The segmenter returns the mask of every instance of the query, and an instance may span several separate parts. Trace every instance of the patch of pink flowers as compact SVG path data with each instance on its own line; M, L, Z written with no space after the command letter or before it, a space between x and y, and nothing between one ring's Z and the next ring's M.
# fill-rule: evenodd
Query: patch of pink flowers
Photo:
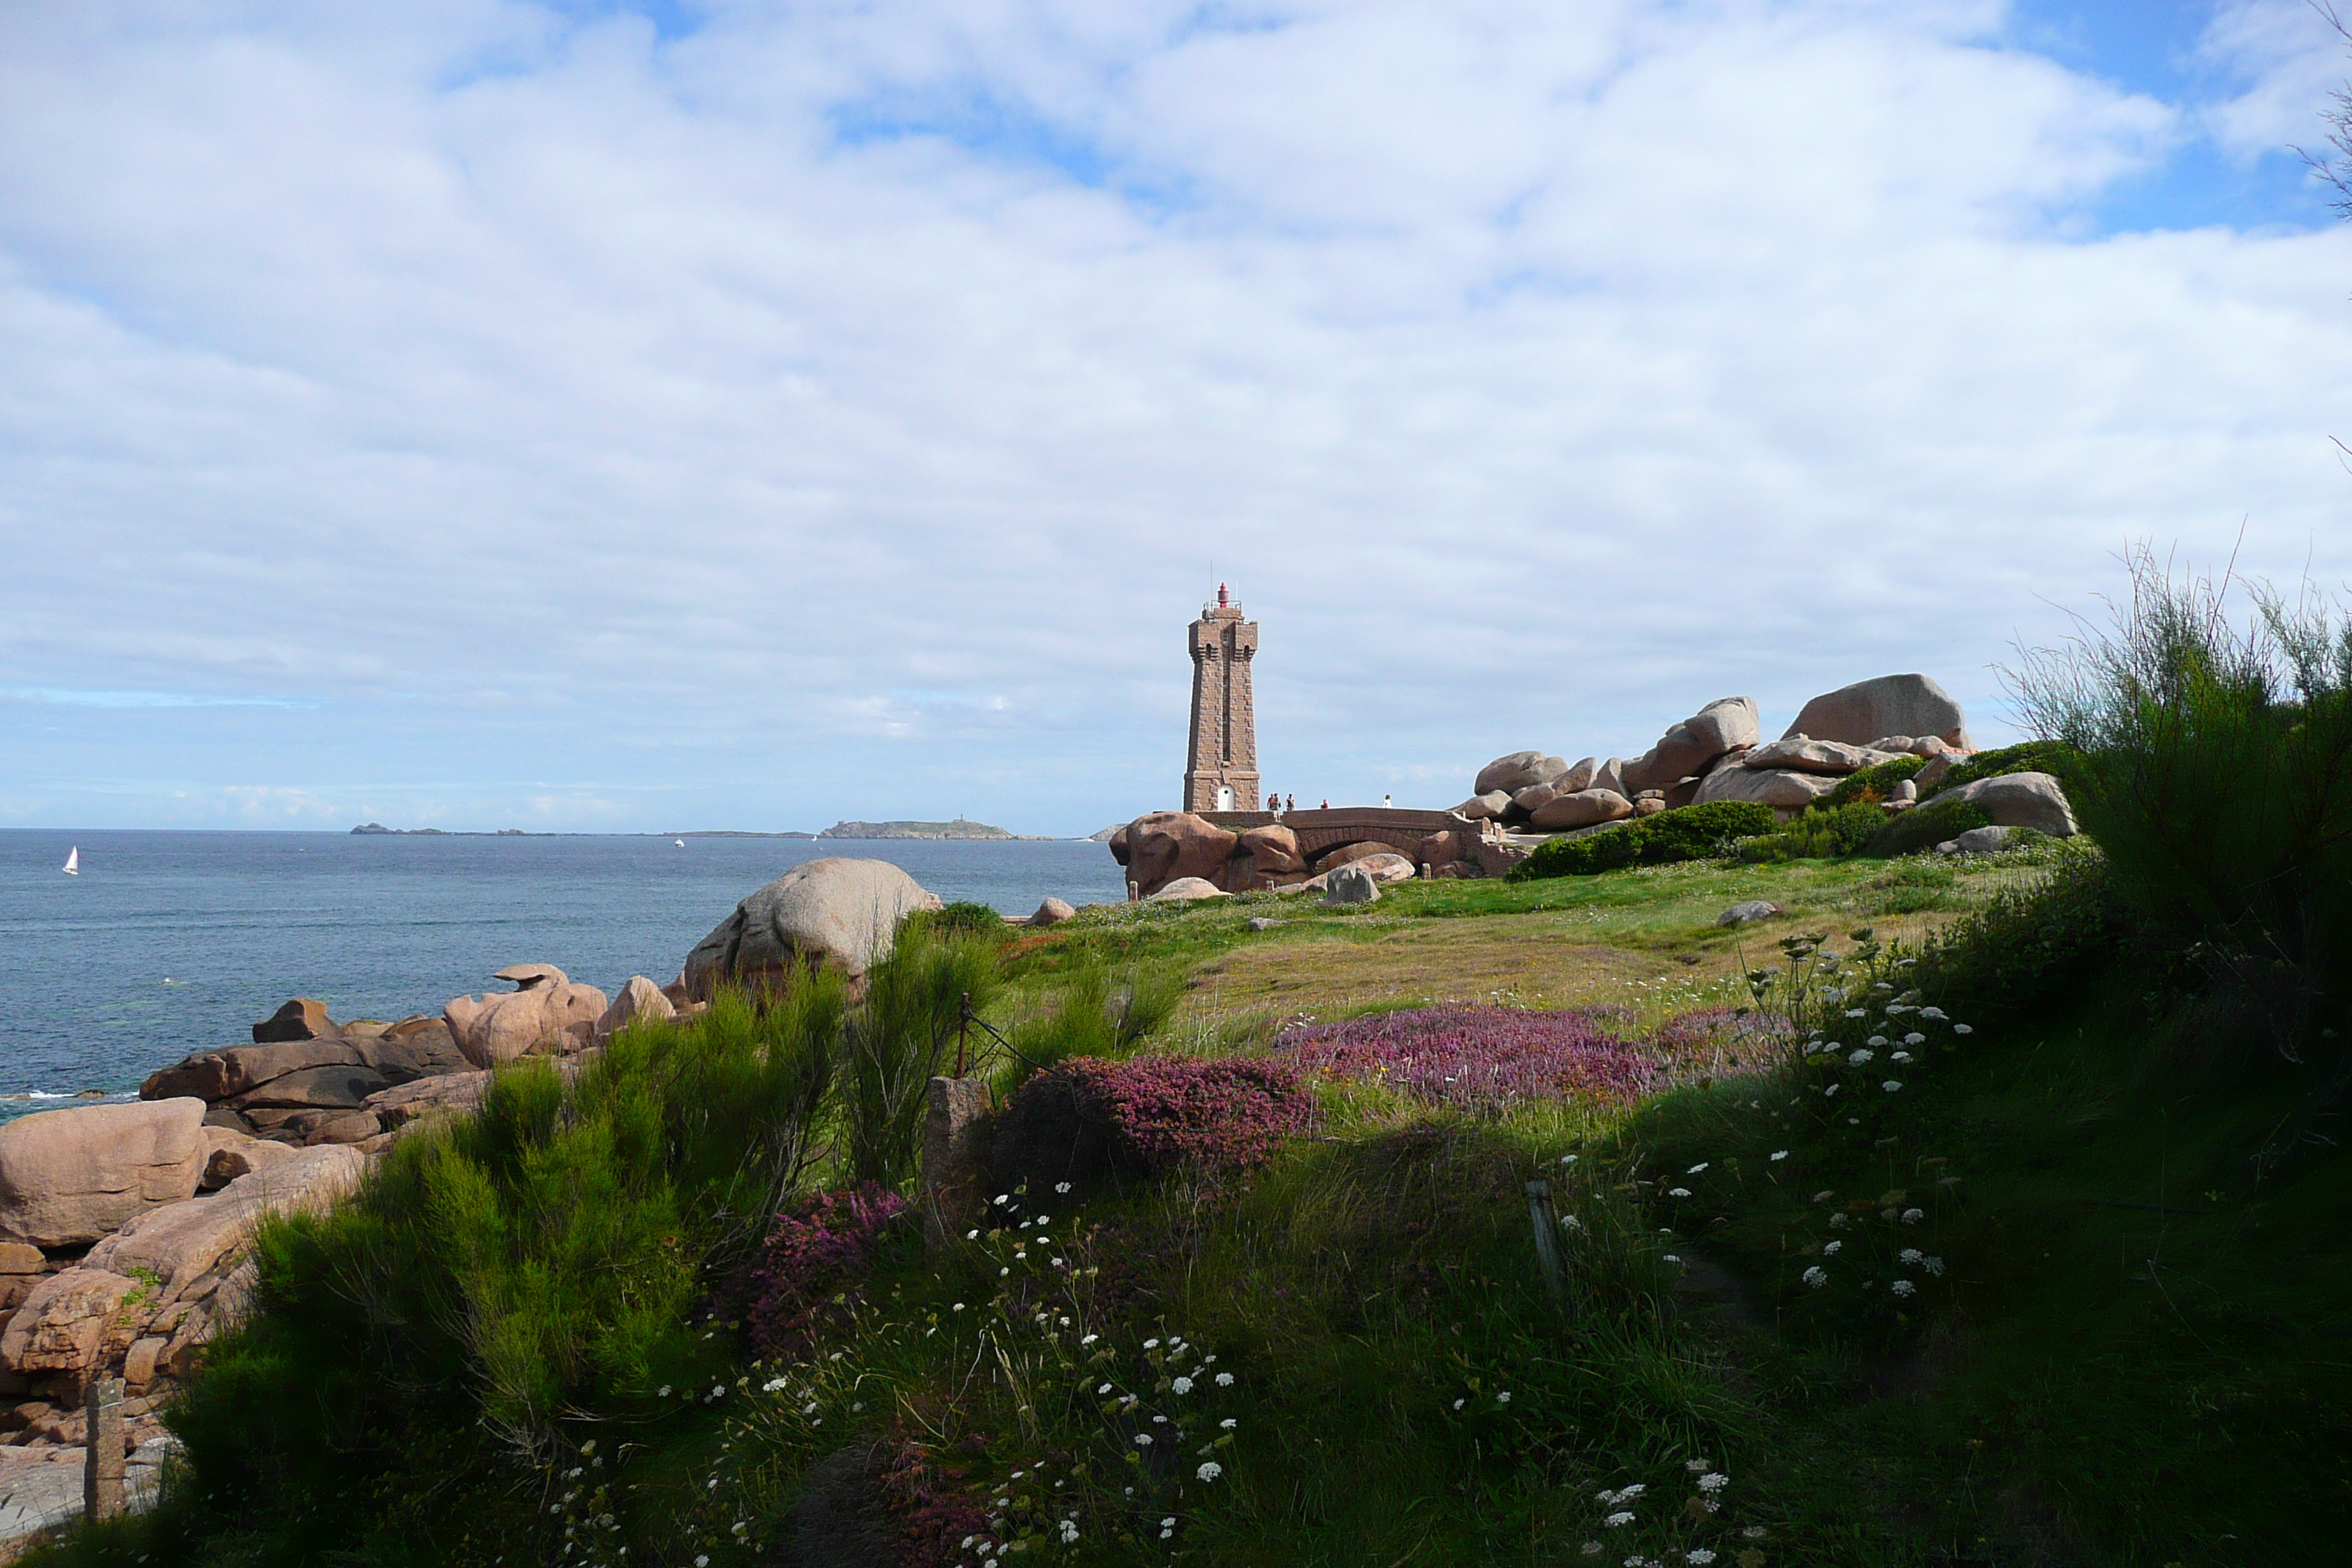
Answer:
M1297 1068L1286 1062L1261 1059L1145 1058L1115 1062L1091 1058L1074 1058L1058 1069L1074 1080L1080 1103L1108 1121L1124 1153L1154 1173L1181 1166L1248 1166L1269 1156L1282 1139L1304 1131L1314 1105Z
M1582 1097L1622 1102L1634 1099L1656 1083L1664 1066L1652 1051L1622 1037L1622 1009L1535 1011L1475 1005L1412 1009L1290 1030L1277 1041L1277 1057L1304 1069L1382 1082L1433 1102L1490 1112L1528 1099Z
M777 1216L759 1258L743 1280L743 1325L747 1342L759 1357L788 1357L804 1351L829 1317L840 1314L843 1304L833 1300L863 1280L884 1229L908 1206L904 1197L869 1183L851 1188L817 1192Z

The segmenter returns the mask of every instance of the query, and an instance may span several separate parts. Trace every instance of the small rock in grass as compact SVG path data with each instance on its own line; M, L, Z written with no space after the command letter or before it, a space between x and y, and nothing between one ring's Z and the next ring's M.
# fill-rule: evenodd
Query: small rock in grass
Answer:
M1767 900L1751 900L1733 906L1723 912L1717 923L1720 927L1734 927L1763 920L1782 912L1780 906Z
M1972 854L1998 853L2011 847L2018 830L2010 826L1990 826L1969 830L1959 835L1954 842L1959 852Z
M1379 881L1373 873L1360 865L1349 864L1328 874L1327 892L1323 901L1326 906L1364 905L1379 900L1381 894Z
M1247 923L1251 931L1263 931L1271 930L1277 926L1280 922L1273 917L1258 916L1250 918Z

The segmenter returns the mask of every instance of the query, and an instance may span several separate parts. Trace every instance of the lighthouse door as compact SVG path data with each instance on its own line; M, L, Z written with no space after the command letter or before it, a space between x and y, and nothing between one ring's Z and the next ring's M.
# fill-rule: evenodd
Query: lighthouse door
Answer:
M1233 812L1235 808L1235 798L1234 791L1230 785L1219 785L1216 808L1220 812Z

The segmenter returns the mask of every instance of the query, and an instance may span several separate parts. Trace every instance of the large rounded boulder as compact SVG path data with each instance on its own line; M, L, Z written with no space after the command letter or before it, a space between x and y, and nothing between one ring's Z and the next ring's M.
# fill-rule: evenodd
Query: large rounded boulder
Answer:
M1227 865L1243 850L1242 837L1187 812L1158 812L1140 816L1129 824L1127 833L1125 863L1139 897L1147 898L1179 879L1200 879L1223 889Z
M26 1115L0 1128L0 1238L53 1249L93 1243L150 1209L191 1198L197 1190L209 1150L202 1131L206 1107L201 1099L184 1097L128 1104L74 1108Z
M941 901L897 866L881 860L831 858L806 862L751 894L688 953L683 968L682 981L690 998L705 1002L722 984L782 989L802 969L815 966L834 967L857 979L890 952L899 924L908 914L940 909Z
M1870 679L1814 698L1808 702L1783 735L1865 746L1883 736L1937 737L1955 748L1969 749L1962 707L1930 677L1909 672Z
M1985 778L1937 794L1927 805L1968 804L1983 810L1996 827L2029 828L2057 837L2072 837L2079 829L2059 780L2047 773L2025 772Z
M493 976L516 982L517 991L453 998L443 1014L457 1049L477 1068L486 1068L523 1057L590 1043L595 1020L607 1009L608 999L601 990L573 981L551 965L536 963L510 966Z

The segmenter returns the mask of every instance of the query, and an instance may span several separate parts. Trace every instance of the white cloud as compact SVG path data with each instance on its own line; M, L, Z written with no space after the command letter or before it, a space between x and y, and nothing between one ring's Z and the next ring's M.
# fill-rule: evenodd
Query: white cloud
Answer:
M1207 26L1191 5L726 5L683 40L630 16L571 25L535 6L444 2L387 10L20 6L0 15L1 682L12 688L318 700L315 713L10 732L27 799L103 772L131 820L170 820L170 790L275 776L324 818L428 806L445 825L789 826L965 807L1027 829L1083 829L1168 800L1182 760L1181 628L1217 570L1264 621L1260 740L1272 784L1339 799L1404 782L1419 800L1502 749L1635 750L1702 700L1743 689L1784 713L1814 690L1889 668L1926 668L1974 702L1998 692L1986 667L2116 577L2112 551L2142 535L2214 559L2247 524L2257 568L2352 572L2330 401L2352 368L2346 233L2087 235L2084 203L2170 155L2200 115L2249 129L2288 111L2317 49L2287 44L2284 7L2235 5L2210 36L2258 85L2218 109L2137 98L2000 41L1994 5L1237 5Z

